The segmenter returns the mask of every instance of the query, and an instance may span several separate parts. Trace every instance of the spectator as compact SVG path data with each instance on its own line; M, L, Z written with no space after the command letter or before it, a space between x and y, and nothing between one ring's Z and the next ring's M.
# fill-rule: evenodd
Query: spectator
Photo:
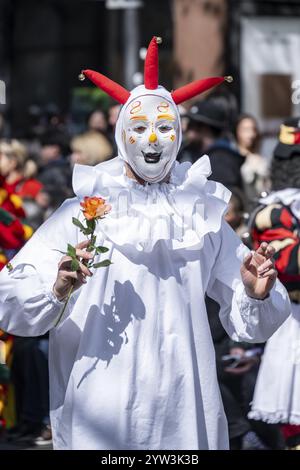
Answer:
M247 229L244 219L245 215L245 209L244 194L237 188L231 188L232 193L231 198L228 205L228 209L225 215L225 219L238 235L242 238Z
M51 443L51 433L49 425L49 389L48 366L48 334L44 335L45 336L29 338L16 337L14 342L12 366L11 369L12 379L15 389L17 420L17 426L7 432L7 439L16 443L29 445L34 444L41 445Z
M116 155L118 150L116 145L115 138L115 131L116 125L120 111L121 107L119 104L114 104L109 108L108 115L108 137L112 146L113 146L113 155Z
M258 153L259 149L260 136L256 120L252 115L244 114L238 118L235 129L235 135L238 148L241 155L246 159L241 168L241 172L244 183L244 187L248 201L255 201L262 192L270 189L270 184L268 176L268 166L266 160Z
M119 104L114 104L109 108L108 119L108 123L112 132L114 132L118 118L121 107Z
M4 179L3 187L10 193L14 193L18 195L22 198L26 197L31 198L35 198L37 194L44 185L35 178L38 170L37 165L33 160L28 159L26 147L17 140L13 140L9 141L1 141L0 146L1 159L0 162L0 172Z
M74 137L71 142L71 147L72 151L70 159L72 167L76 163L78 163L93 166L106 160L112 157L113 150L111 145L104 135L98 133L93 131Z
M195 103L187 114L189 121L186 136L186 141L179 154L178 159L180 162L189 161L193 163L205 153L209 154L212 171L212 178L217 181L229 187L233 186L242 189L243 186L240 169L245 160L236 149L234 143L229 139L227 131L227 115L224 107L212 100L206 100Z
M103 133L104 135L107 133L108 129L108 125L107 118L105 114L101 109L97 109L90 114L88 118L88 131L93 131Z
M71 194L70 188L71 184L71 172L69 163L65 157L68 151L68 143L65 134L55 132L53 133L49 133L44 136L42 140L42 146L40 156L41 160L40 163L41 165L39 170L38 179L43 183L46 188L59 188L63 193L63 199Z
M0 112L0 139L7 137L8 131L4 114Z

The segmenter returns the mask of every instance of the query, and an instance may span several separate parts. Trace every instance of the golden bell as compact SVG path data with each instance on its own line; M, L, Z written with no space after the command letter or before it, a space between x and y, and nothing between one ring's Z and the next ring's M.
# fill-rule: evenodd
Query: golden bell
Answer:
M231 76L225 76L224 79L226 82L231 83L233 82L233 77Z
M156 37L156 40L157 44L161 44L162 42L162 38L160 37Z
M81 72L78 77L78 78L80 81L84 81L85 79L85 74L84 76L83 72Z

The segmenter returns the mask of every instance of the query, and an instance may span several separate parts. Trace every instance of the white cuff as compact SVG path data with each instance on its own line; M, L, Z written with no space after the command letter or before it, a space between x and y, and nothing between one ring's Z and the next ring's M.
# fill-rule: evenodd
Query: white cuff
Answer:
M53 291L49 291L45 292L45 295L54 306L63 306L65 302L66 301L60 301L55 295Z
M278 280L277 280L274 286L271 290L268 297L264 300L256 299L249 297L246 292L243 283L239 283L235 291L235 298L237 303L241 318L244 323L246 336L252 339L248 342L265 342L279 327L290 314L290 306L286 290Z

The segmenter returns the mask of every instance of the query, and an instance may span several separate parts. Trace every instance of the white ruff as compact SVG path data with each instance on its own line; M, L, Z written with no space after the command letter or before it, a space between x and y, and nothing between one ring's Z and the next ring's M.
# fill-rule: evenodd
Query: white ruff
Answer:
M125 166L123 160L119 158L100 164L95 167L80 165L75 166L73 176L73 186L75 194L81 199L87 195L98 195L106 198L112 207L112 211L98 226L105 236L119 246L129 243L139 250L150 251L159 240L166 240L169 248L176 249L190 247L198 247L206 233L219 231L223 213L227 206L231 193L221 184L206 179L211 173L209 158L205 155L192 166L188 163L180 164L175 162L170 178L170 183L158 183L141 185L125 175Z

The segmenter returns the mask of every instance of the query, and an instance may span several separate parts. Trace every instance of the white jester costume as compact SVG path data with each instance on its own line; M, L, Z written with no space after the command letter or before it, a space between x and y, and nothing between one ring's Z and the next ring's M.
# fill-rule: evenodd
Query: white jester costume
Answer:
M255 342L265 341L283 322L289 314L289 301L283 286L277 281L266 301L254 300L246 295L240 276L240 265L247 249L223 219L230 193L221 185L206 179L210 174L209 157L204 156L192 166L175 162L181 136L175 91L172 95L162 87L149 88L149 79L130 93L114 84L113 91L97 72L83 71L88 77L124 104L118 122L116 135L120 156L94 167L78 165L74 169L73 184L76 197L66 201L41 227L12 261L13 270L0 272L0 327L17 335L40 335L50 330L50 390L51 420L55 449L228 449L227 427L216 376L214 350L204 300L206 292L221 304L220 317L227 332L236 340ZM96 270L88 282L74 293L58 326L54 327L63 305L52 293L60 254L56 250L65 250L67 242L75 245L85 238L71 222L73 216L79 217L82 197L92 195L105 197L113 210L97 224L97 243L109 248L108 255L113 263L108 268ZM126 176L124 160L129 161L135 172L147 181L144 185ZM147 67L157 52L157 45L154 37L148 51ZM204 82L188 86L188 91L199 92ZM178 101L182 89L177 94Z

